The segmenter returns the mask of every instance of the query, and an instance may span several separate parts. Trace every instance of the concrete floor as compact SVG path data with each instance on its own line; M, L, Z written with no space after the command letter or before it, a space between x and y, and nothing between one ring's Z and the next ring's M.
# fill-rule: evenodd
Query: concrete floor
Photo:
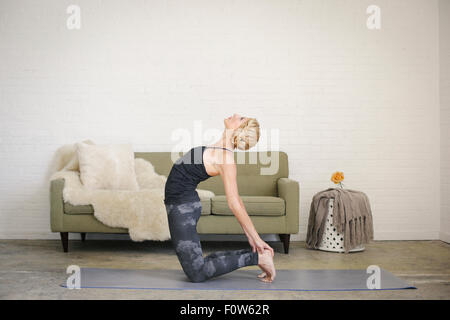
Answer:
M306 249L304 242L292 242L289 255L283 254L281 242L268 243L275 249L275 266L280 269L365 269L370 265L377 265L408 281L419 289L396 290L332 292L264 291L184 290L146 290L92 289L69 290L59 286L69 276L65 273L67 266L74 264L84 267L94 267L140 269L157 269L168 268L182 270L169 242L148 241L140 242L113 240L88 240L84 242L72 239L69 244L69 253L62 253L60 241L54 240L0 240L0 299L184 299L188 300L209 299L360 299L450 299L450 245L440 241L375 241L368 245L363 252L347 254L333 253ZM217 242L210 241L201 243L205 255L218 250L232 250L248 247L248 243L240 242ZM259 269L256 265L247 268Z

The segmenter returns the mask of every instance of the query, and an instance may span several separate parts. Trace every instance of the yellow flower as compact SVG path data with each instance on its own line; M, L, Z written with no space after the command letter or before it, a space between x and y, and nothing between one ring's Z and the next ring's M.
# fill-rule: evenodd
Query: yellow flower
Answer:
M331 178L331 182L332 181L336 184L337 184L344 180L344 176L343 172L334 172Z

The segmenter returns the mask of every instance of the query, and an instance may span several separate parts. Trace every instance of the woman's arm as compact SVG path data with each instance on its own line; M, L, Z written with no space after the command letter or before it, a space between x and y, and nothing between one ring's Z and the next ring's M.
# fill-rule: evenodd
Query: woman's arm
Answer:
M253 223L249 217L241 198L240 197L238 192L237 179L237 172L236 165L234 162L234 155L230 154L231 155L227 155L223 164L219 164L219 171L221 175L223 181L228 205L237 219L244 231L247 236L253 239L259 238L259 235L254 227Z
M230 154L225 156L225 160L223 164L219 164L219 171L222 177L224 184L228 205L238 220L244 231L254 252L258 251L261 255L266 249L271 252L272 258L274 255L274 251L266 242L261 239L252 222L238 193L238 188L236 179L237 175L236 165L234 162L234 155Z

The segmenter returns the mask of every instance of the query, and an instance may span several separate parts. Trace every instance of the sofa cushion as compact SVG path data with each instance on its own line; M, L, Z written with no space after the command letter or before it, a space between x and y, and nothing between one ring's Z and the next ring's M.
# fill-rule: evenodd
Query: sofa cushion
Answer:
M285 203L284 199L278 197L266 196L240 196L242 200L247 211L248 215L259 216L280 216L285 215ZM228 206L227 200L225 195L220 195L212 198L211 201L211 214L216 215L233 215L233 213Z
M201 200L202 208L201 215L210 215L211 213L211 201L209 198L204 200L202 198Z
M94 209L92 205L73 205L67 202L64 202L64 212L65 214L74 215L93 215L94 213ZM207 215L211 214L211 203L210 199L201 199L202 207L201 215Z

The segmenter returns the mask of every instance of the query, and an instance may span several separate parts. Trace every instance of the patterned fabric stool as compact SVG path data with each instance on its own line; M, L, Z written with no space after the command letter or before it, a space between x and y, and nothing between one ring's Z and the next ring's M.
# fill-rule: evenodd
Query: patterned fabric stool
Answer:
M325 227L324 233L322 237L322 240L318 249L323 251L338 252L345 252L344 247L344 235L338 233L333 225L333 208L334 198L329 199L328 214L326 218ZM363 246L359 246L349 251L350 252L355 252L362 251L366 248Z

